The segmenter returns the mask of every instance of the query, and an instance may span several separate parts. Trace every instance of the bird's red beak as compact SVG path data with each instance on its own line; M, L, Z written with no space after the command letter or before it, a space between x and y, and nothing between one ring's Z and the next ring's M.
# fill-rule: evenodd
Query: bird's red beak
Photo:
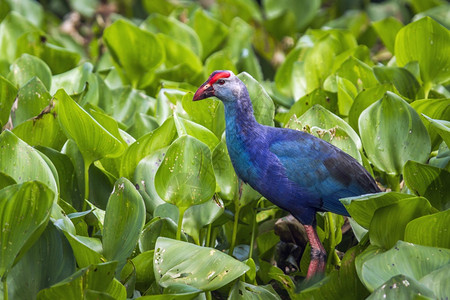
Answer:
M214 96L214 89L212 85L209 81L206 81L205 83L201 85L195 93L193 99L193 101L197 101L200 100Z

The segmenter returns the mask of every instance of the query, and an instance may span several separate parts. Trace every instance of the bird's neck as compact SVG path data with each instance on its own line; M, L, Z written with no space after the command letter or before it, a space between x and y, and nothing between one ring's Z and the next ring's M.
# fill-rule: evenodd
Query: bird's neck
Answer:
M256 120L253 114L253 110L252 103L248 93L246 89L238 96L236 101L224 102L225 109L226 129L227 136L234 135L244 134L253 132L259 124Z

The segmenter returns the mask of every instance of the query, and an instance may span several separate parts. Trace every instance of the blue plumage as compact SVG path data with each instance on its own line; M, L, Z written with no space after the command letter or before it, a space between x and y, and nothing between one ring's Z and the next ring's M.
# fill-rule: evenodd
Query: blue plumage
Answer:
M251 100L244 84L230 71L216 71L210 77L198 90L194 96L194 100L199 100L212 96L216 96L225 104L226 138L229 154L235 170L238 176L274 204L288 211L304 225L311 243L313 260L308 271L308 278L318 269L323 272L325 253L315 230L315 215L317 211L328 211L347 216L348 212L339 200L341 198L379 192L377 185L371 176L355 159L336 147L318 138L307 133L285 128L277 128L261 125L254 118Z

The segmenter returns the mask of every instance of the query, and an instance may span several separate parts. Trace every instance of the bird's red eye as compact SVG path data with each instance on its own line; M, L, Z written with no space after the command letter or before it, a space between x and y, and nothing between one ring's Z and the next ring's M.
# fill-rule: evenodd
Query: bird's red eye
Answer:
M218 82L219 85L223 85L225 82L223 79L219 79Z

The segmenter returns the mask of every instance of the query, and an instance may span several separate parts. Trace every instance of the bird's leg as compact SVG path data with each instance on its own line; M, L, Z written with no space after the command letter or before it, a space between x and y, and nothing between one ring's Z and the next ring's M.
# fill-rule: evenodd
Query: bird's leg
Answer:
M306 278L309 279L318 273L325 273L326 261L327 256L324 248L320 241L315 228L313 225L304 225L311 248L311 258Z

